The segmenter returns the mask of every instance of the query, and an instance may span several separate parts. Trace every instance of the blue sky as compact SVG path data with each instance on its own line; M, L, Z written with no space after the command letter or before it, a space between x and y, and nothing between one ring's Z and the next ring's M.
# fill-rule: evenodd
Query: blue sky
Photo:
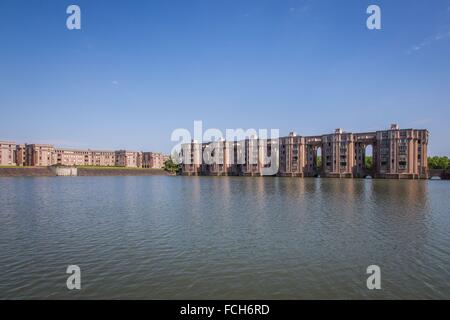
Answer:
M122 148L168 152L175 143L170 141L170 133L177 128L193 129L193 120L202 120L205 128L278 128L284 135L293 129L303 135L327 133L340 126L347 131L362 131L384 129L394 122L403 127L427 128L431 131L430 154L450 154L448 121L450 114L450 0L397 0L393 1L331 0L248 0L112 1L100 0L44 1L0 0L0 138L20 142L48 142L63 146L115 149ZM80 5L82 13L82 30L69 31L66 27L66 7L71 4ZM371 4L380 5L382 12L382 30L371 31L366 28L366 8Z

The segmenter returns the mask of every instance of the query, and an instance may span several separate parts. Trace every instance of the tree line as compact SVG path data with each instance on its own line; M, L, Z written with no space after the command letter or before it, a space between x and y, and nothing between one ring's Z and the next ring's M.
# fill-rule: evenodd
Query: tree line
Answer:
M446 156L434 156L432 157L428 157L428 167L431 169L448 169L450 165L450 162L448 157Z

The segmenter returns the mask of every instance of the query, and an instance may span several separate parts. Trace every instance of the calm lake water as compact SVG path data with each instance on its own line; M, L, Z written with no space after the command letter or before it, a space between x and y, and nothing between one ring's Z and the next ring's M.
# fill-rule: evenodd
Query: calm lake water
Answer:
M0 298L71 298L218 299L367 299L382 298L407 299L450 298L450 181L347 180L343 179L164 177L151 176L147 177L92 177L0 178ZM80 266L82 290L70 292L66 287L66 267L73 264ZM382 290L368 290L366 286L366 268L373 264L380 266Z

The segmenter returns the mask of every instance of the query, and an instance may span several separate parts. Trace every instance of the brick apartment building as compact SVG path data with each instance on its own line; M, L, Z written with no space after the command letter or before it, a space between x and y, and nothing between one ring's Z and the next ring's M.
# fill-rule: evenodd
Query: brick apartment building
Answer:
M0 165L2 166L15 165L15 151L16 147L14 142L4 141L0 141Z
M17 144L14 142L0 141L0 166L49 166L53 165L76 166L113 166L137 168L162 168L164 163L169 157L160 153L150 152L140 152L125 150L108 151L75 149L65 148L56 148L50 144Z
M169 159L171 157L161 154L163 153L147 152L142 152L142 167L145 168L163 168L165 161Z
M315 176L334 177L362 178L368 176L380 178L401 178L420 179L428 177L427 149L429 134L428 130L406 129L399 129L397 125L392 125L389 130L361 133L355 133L345 132L341 129L336 129L334 133L317 136L297 136L293 131L289 136L274 140L259 140L254 137L241 141L219 141L200 144L193 141L182 146L181 155L183 159L182 174L187 175L229 175L258 176L263 175L263 169L269 165L261 159L270 155L276 144L278 148L277 164L278 168L277 175L281 176L302 177L311 177ZM370 169L366 167L365 159L368 146L372 147L373 165Z

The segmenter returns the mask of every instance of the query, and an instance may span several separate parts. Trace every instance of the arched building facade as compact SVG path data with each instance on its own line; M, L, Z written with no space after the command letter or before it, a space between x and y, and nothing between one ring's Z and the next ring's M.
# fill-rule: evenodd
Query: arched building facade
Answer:
M428 129L401 129L396 125L391 125L390 129L372 132L356 133L345 132L341 129L336 129L334 133L317 136L299 136L292 132L287 136L276 140L264 141L254 138L241 141L214 142L199 144L194 142L184 145L181 151L183 158L193 160L182 164L182 174L187 175L229 175L258 176L263 175L263 169L268 166L262 159L267 159L263 154L273 152L276 143L278 148L277 164L278 168L276 175L291 177L316 177L363 178L369 176L376 178L393 178L424 179L428 178L427 148L429 136ZM205 150L225 155L216 163L210 159L206 165L204 161ZM370 168L366 162L366 153L369 146L372 150L372 160Z

